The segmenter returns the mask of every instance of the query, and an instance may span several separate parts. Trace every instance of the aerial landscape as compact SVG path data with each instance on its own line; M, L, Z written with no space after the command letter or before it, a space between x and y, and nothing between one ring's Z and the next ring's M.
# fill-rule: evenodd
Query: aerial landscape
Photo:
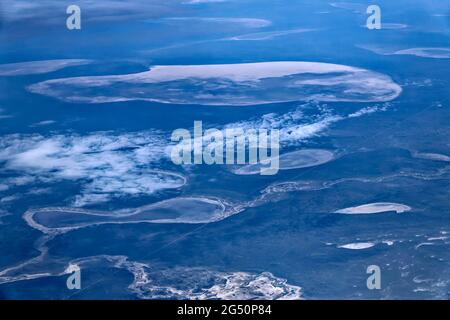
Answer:
M252 299L414 299L449 300L450 287L450 0L345 1L307 0L98 0L62 1L2 0L0 7L0 300L31 299L162 299L166 300ZM371 286L372 272L379 278Z

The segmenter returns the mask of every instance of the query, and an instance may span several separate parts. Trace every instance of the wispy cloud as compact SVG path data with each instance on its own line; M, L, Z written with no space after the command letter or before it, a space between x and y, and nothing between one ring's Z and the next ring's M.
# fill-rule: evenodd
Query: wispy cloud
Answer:
M190 4L194 5L196 4L213 3L218 3L227 2L231 0L189 0L182 2L186 4Z
M42 121L35 123L29 126L32 127L39 127L51 125L56 123L56 121L52 120L46 120Z
M2 119L6 119L14 117L13 116L8 114L5 114L5 110L2 108L0 108L0 120Z
M272 22L266 19L253 18L229 17L171 17L163 19L163 21L175 23L178 22L193 22L197 23L200 22L214 24L222 24L237 25L249 28L263 28L271 25Z
M23 180L27 183L33 178L45 183L52 183L64 180L72 180L81 184L81 193L76 199L76 204L83 205L93 200L98 201L104 201L116 196L150 194L159 190L170 188L177 188L185 184L185 178L179 174L157 170L153 163L165 157L165 142L157 132L146 132L119 134L108 132L101 132L83 136L71 134L46 137L39 135L11 135L0 138L0 161L4 162L4 170L19 172L27 175Z
M235 36L224 39L222 40L243 41L256 41L269 40L278 37L290 35L315 31L315 29L312 29L300 28L298 29L280 30L274 31L260 32L256 33L246 34Z
M358 48L364 49L370 51L379 55L387 55L385 56L394 55L406 55L419 57L423 58L442 59L450 59L450 47L422 47L403 49L394 49L387 47L381 47L370 45L357 45Z

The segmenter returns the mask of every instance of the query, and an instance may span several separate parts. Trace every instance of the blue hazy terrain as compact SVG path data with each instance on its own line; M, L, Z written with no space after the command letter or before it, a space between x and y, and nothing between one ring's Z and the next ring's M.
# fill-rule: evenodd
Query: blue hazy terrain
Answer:
M0 7L0 299L449 299L450 289L450 0L353 1L291 0L121 0L76 1L81 10L81 30L69 30L66 25L68 1L1 0ZM178 128L192 129L195 121L202 121L205 128L279 129L281 170L273 176L256 175L253 167L221 165L176 165L170 160L171 133ZM368 30L366 8L373 3L381 7L381 30ZM367 267L375 265L381 269L381 289L367 289ZM81 270L81 290L69 290L65 283L75 265Z

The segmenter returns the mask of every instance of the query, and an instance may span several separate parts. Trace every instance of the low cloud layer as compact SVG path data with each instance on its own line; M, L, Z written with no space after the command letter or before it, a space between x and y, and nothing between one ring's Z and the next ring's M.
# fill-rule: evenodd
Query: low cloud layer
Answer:
M154 163L165 157L165 141L156 132L146 132L119 134L108 132L98 132L86 136L70 135L57 135L46 137L39 135L11 135L0 138L0 161L4 163L3 170L17 172L26 173L29 179L34 179L40 182L50 183L68 180L80 182L82 187L81 194L76 197L75 204L81 206L91 203L108 201L111 197L129 195L146 195L163 189L178 188L185 184L185 178L179 174L161 171L156 169Z

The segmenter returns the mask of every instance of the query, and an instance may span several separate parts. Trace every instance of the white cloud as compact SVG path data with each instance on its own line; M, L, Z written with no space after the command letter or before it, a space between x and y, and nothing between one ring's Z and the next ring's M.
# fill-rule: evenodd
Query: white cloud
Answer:
M79 194L72 194L75 206L83 206L94 203L106 202L118 197L142 196L166 189L178 188L184 185L186 181L185 177L179 174L159 170L163 161L170 161L169 157L171 145L169 132L147 131L126 133L96 132L81 136L73 133L59 134L48 136L37 134L14 134L0 137L0 160L3 172L16 173L16 177L5 179L0 185L0 191L4 191L20 186L30 186L44 190L35 192L46 192L48 185L36 185L57 183L66 180L76 182L80 187ZM320 135L332 125L342 120L358 117L385 109L388 104L361 109L348 115L337 115L327 106L311 102L300 106L296 109L282 114L270 113L261 117L214 127L223 130L239 127L245 131L251 129L278 129L280 134L280 142L282 146L301 146L305 141ZM210 127L205 124L204 131Z
M298 145L307 140L319 135L331 125L343 119L343 117L335 115L324 106L311 103L309 104L305 104L294 110L286 113L280 114L272 113L264 115L259 119L244 121L226 125L225 128L242 128L243 130L256 129L265 129L269 130L278 128L280 137L280 143L286 145ZM304 116L304 110L309 108L317 109L314 116Z
M348 115L349 118L355 118L360 117L367 114L370 114L381 111L386 111L389 105L385 104L381 106L378 105L366 107Z
M188 0L190 1L185 1L184 4L195 4L212 3L220 3L230 1L228 0Z
M74 134L45 137L41 135L11 135L0 138L0 161L5 161L4 170L19 172L27 176L16 178L15 184L22 184L31 183L36 179L41 182L52 183L64 180L72 180L81 183L82 188L81 193L75 200L77 204L86 204L91 199L101 199L106 200L110 197L128 195L149 194L164 189L181 187L185 182L184 177L179 174L161 171L154 168L155 163L165 157L165 140L156 132L147 132L116 134L109 132L99 132L84 136L79 136Z
M399 50L393 53L393 54L398 55L410 55L427 58L442 59L450 59L450 48L437 47L435 48L429 47L427 48L414 48Z
M29 126L32 127L39 127L44 126L51 125L56 123L56 121L52 120L46 120L42 121L35 123Z
M84 21L110 21L142 18L159 17L166 15L170 15L175 9L181 8L182 0L167 0L163 1L157 0L135 0L131 1L115 0L104 0L100 1L84 0L77 0L76 3L81 9L84 17ZM38 1L30 0L2 0L0 7L2 13L2 17L5 22L18 21L29 19L40 19L40 24L53 24L60 23L61 14L65 14L65 9L70 3L63 3L53 0L42 0Z

